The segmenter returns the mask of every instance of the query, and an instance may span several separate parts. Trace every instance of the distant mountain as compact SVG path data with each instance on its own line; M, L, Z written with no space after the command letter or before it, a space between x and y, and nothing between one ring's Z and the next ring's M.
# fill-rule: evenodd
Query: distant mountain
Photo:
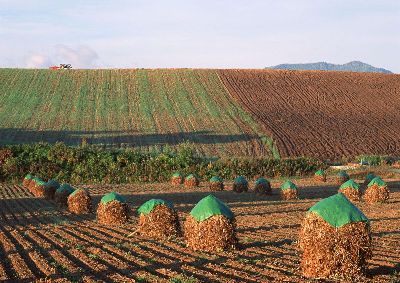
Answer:
M304 64L282 64L265 68L268 69L274 69L297 70L315 70L336 71L342 71L363 72L367 72L384 73L391 74L392 72L388 70L381 68L377 68L365 63L358 61L352 61L343 65L337 64L333 64L325 62L310 63Z

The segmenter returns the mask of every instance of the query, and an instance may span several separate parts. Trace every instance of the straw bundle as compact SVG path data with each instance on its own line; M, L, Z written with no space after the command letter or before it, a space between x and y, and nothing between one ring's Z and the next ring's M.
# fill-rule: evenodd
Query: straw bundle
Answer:
M272 194L272 190L270 182L266 179L264 178L260 178L256 180L254 190L255 193L261 195L267 195Z
M301 266L304 277L321 278L330 278L357 277L365 274L368 259L371 258L371 236L369 224L365 222L350 223L338 229L333 227L327 223L320 217L314 213L309 213L304 220L300 234L300 247L303 251Z
M164 239L181 235L181 231L177 213L174 209L164 204L160 204L155 206L153 210L147 214L144 213L140 213L138 227L138 232L143 236L155 239Z
M191 188L199 186L199 180L195 175L191 174L189 175L185 178L184 183L185 188Z
M184 226L184 235L187 246L195 250L212 252L230 249L235 249L237 244L236 231L235 233L236 225L235 220L231 220L222 215L215 215L199 223L190 215L186 220Z
M68 200L68 210L73 213L76 214L86 214L91 212L92 210L92 200L90 195L88 191L83 189L78 189L69 195Z

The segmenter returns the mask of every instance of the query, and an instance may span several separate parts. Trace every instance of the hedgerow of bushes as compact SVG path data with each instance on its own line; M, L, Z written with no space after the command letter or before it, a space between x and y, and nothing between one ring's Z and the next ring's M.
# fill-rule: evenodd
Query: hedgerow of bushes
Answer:
M15 145L0 148L0 180L8 182L18 182L28 173L39 176L45 179L55 178L61 182L80 183L111 183L160 182L168 180L176 170L186 174L192 173L206 180L216 175L226 179L234 179L238 174L250 178L255 178L259 176L272 177L280 176L307 175L324 166L321 162L313 159L304 158L288 159L237 159L239 158L210 160L196 155L193 147L189 144L183 144L174 149L166 148L161 152L142 152L131 149L120 149L116 150L104 149L93 146L70 147L62 143L52 144L39 143L35 144Z
M393 164L396 160L396 158L390 156L372 155L361 155L356 157L356 161L359 163L364 162L369 165L374 166L385 165L389 165Z

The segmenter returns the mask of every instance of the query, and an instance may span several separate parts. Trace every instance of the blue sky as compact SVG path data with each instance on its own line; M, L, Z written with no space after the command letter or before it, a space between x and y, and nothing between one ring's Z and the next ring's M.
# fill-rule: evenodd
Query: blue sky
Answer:
M400 1L378 0L319 0L309 1L229 0L195 0L141 1L115 0L111 1L91 0L80 1L50 0L37 1L23 0L0 0L0 67L46 67L51 64L70 63L79 68L147 68L177 67L224 68L259 68L284 63L300 63L322 61L342 64L355 59L400 73Z

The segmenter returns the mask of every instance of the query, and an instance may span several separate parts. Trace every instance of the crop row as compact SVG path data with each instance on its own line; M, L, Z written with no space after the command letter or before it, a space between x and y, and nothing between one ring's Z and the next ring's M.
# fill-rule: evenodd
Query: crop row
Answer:
M0 144L17 144L43 141L52 143L59 141L72 145L80 144L82 139L91 144L101 144L113 147L133 147L143 150L159 149L167 145L174 146L186 140L196 144L196 150L203 155L212 156L271 156L272 152L271 140L258 125L230 96L220 81L217 72L213 70L196 70L188 69L168 70L164 69L148 70L139 69L131 70L81 70L61 71L39 70L0 69Z

